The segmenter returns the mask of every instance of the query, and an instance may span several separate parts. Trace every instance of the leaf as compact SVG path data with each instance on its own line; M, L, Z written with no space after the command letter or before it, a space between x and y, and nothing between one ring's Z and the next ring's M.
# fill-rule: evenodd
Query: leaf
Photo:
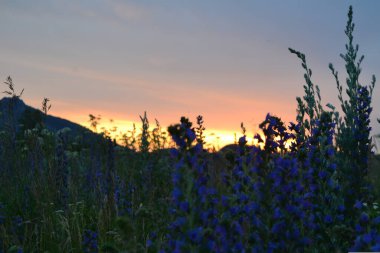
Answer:
M328 103L327 105L326 103L326 107L327 107L334 111L335 110L335 106L331 105L333 104Z

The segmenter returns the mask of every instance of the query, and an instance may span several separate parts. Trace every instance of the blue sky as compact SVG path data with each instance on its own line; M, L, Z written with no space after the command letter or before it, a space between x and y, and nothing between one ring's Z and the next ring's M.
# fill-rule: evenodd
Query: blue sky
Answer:
M295 119L296 96L302 96L303 74L299 60L286 49L292 47L305 53L309 64L313 71L314 82L320 86L323 102L338 105L336 87L327 65L332 62L340 72L341 83L345 81L344 69L339 54L343 52L346 41L344 32L349 4L354 7L355 40L360 46L360 52L366 56L363 64L362 83L368 83L372 74L380 77L380 28L379 1L226 1L222 0L192 1L126 1L104 0L71 1L53 0L1 0L0 5L0 76L4 81L8 74L12 76L18 88L25 88L24 101L38 108L44 96L49 97L53 105L50 113L82 123L86 121L89 113L100 114L105 118L128 121L138 121L141 114L146 110L152 122L155 117L164 125L177 122L182 114L194 119L197 114L204 115L206 127L218 130L239 131L240 122L244 121L248 129L255 129L269 111L287 121ZM380 115L380 88L375 87L373 120ZM373 124L374 132L380 133L379 124Z

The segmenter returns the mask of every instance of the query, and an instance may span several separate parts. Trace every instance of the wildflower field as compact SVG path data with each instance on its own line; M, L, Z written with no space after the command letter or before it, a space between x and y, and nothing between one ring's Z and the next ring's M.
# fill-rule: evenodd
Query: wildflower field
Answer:
M342 58L345 64L346 76L344 83L331 63L329 68L336 83L340 105L336 106L322 102L318 86L313 84L312 71L307 64L305 54L289 48L291 54L298 57L304 70L304 95L297 98L296 121L287 125L280 118L269 113L260 125L261 132L254 136L260 145L252 146L247 144L245 128L237 143L212 152L205 149L205 124L201 115L193 123L185 116L165 130L157 123L152 131L146 113L142 118L141 134L127 133L117 142L111 138L107 131L98 134L88 129L84 131L73 131L67 128L56 131L48 128L49 99L44 99L42 109L36 113L24 113L19 121L17 108L22 92L18 94L11 78L6 79L5 102L1 108L0 147L0 252L239 252L323 252L380 251L380 181L380 158L372 153L370 117L372 111L371 102L376 80L365 86L359 81L362 59L353 38L354 25L352 7L350 7L345 32L348 40ZM92 128L96 128L97 118L90 114Z

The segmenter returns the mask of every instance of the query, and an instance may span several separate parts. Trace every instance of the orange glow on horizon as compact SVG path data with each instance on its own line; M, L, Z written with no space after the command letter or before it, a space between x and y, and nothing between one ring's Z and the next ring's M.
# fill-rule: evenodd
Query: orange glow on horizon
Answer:
M114 120L112 121L108 121L102 122L101 120L97 128L97 132L102 132L107 131L111 138L116 139L122 145L122 138L123 134L131 135L130 134L135 126L135 136L138 137L141 132L141 122L137 122L122 120ZM205 148L209 150L219 150L225 146L231 144L237 144L240 137L244 136L241 132L237 132L225 130L213 129L207 129L204 131L205 143L206 141ZM253 138L256 133L246 133L247 145L259 145L257 140ZM90 129L90 123L87 121L78 123ZM167 135L167 126L161 126L161 132ZM152 131L156 126L155 124L151 124L149 130ZM262 134L263 133L259 132L260 136L263 138ZM169 138L169 142L172 140Z
M229 144L235 144L242 135L241 133L232 131L225 130L211 129L207 129L204 131L205 141L206 143L205 148L218 150L223 147ZM133 129L134 125L136 129L136 137L141 133L141 122L137 122L122 120L114 120L113 122L109 121L101 122L97 127L97 132L102 132L106 129L110 134L111 138L115 138L116 140L120 140L123 134L130 133ZM257 144L257 142L253 138L253 134L249 134L247 137L248 145ZM85 122L80 122L80 124L88 128L89 128L89 121ZM161 131L167 134L167 126L161 126ZM151 122L149 130L152 131L157 126Z
M116 139L121 145L122 143L121 139L124 134L130 135L135 125L136 131L136 138L141 132L141 121L138 120L138 116L131 120L121 120L122 116L114 113L110 113L105 111L102 111L98 113L91 113L95 116L100 116L101 118L96 129L98 133L106 131L110 134L111 138ZM205 120L205 125L206 129L204 133L206 143L205 148L209 150L218 150L229 144L237 143L242 134L240 127L236 127L235 131L232 129L222 125L221 128L207 128L208 123L206 118ZM70 120L92 130L89 121L89 115L92 110L84 109L78 109L73 114L70 110L64 111L59 111L59 106L53 108L55 113L52 115L60 114L56 116ZM252 137L258 132L262 137L264 139L261 132L258 127L258 123L256 123L247 128L246 137L248 145L258 145L258 141ZM150 125L149 130L152 131L156 126L155 121L148 115ZM167 132L167 126L171 124L161 124L161 132ZM223 120L217 120L225 123L226 118ZM192 120L194 126L196 120ZM113 114L112 117L106 115ZM168 138L169 143L172 138ZM235 125L239 126L238 121ZM236 117L238 115L230 115ZM227 123L231 123L229 119ZM262 117L263 120L266 117ZM167 119L166 122L170 122ZM190 117L191 119L195 117Z

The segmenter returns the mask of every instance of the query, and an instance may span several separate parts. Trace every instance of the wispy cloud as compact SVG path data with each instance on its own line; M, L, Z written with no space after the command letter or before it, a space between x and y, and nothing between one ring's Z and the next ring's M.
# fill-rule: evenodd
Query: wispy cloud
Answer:
M222 117L226 113L232 113L240 108L254 108L254 111L261 111L266 110L267 105L267 101L262 99L255 99L243 98L237 94L232 94L229 92L221 90L216 90L211 87L205 86L198 90L193 83L185 80L181 80L167 82L162 80L154 80L154 78L135 77L124 74L120 74L80 67L71 67L50 63L32 61L24 59L13 58L7 60L8 64L11 61L16 64L22 65L29 68L42 70L50 73L53 75L60 75L83 79L84 83L96 85L91 87L92 90L101 89L105 86L115 88L123 93L136 94L142 93L147 101L152 100L165 108L171 108L172 112L189 109L201 113L205 111L205 106L207 107L206 111L215 115ZM106 103L113 104L112 100Z
M129 21L136 21L148 18L149 17L149 13L148 9L138 5L130 3L131 2L125 2L113 0L109 0L106 2L108 2L114 13L118 18Z

